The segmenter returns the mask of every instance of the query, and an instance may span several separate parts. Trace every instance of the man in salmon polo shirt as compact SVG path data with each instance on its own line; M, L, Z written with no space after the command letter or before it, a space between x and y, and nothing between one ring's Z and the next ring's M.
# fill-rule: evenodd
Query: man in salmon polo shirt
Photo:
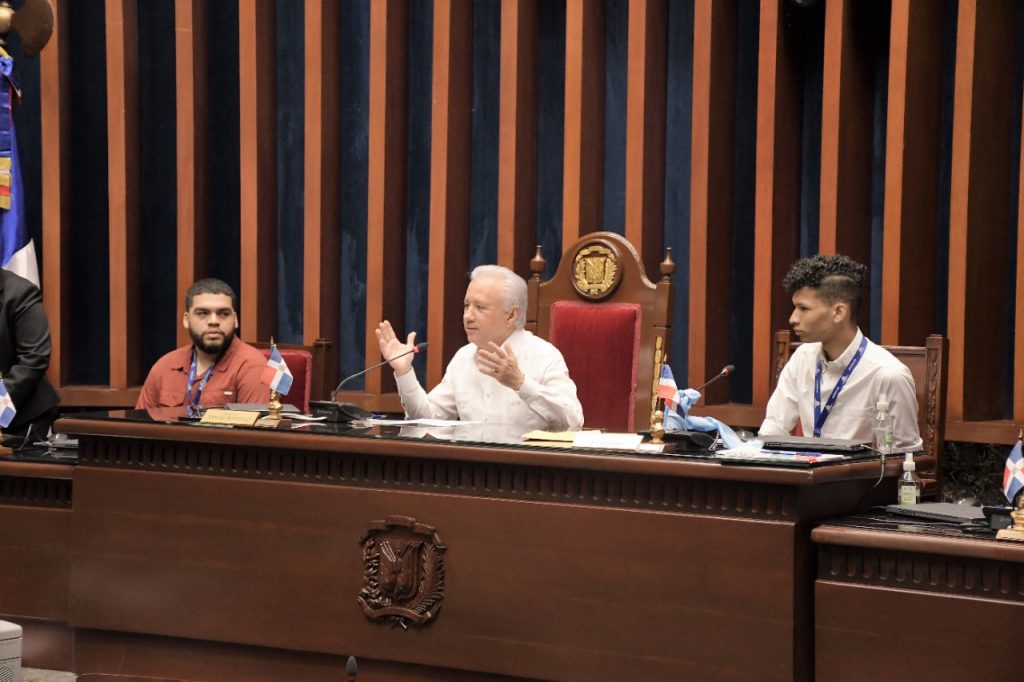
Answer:
M218 406L229 402L266 403L269 399L269 388L260 381L267 360L261 352L234 335L238 327L237 298L231 287L220 279L208 278L194 282L185 295L185 310L182 320L183 327L189 330L192 343L170 352L158 360L151 369L136 403L136 408Z

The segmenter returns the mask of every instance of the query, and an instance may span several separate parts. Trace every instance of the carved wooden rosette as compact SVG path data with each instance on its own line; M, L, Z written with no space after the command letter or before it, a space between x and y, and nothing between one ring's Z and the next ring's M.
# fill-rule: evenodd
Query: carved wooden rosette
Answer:
M389 516L385 520L370 522L370 528L360 541L363 549L364 581L358 600L366 616L374 620L390 619L392 623L406 628L407 623L422 625L432 620L439 612L444 590L444 567L443 556L446 549L434 527L417 523L413 518L401 516Z

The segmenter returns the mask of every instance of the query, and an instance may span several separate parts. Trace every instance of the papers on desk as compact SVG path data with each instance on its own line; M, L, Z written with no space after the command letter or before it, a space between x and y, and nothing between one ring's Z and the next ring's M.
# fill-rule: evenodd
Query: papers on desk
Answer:
M714 456L724 464L752 464L786 466L809 466L819 463L848 459L843 455L839 454L786 450L773 450L742 447L715 451Z
M365 420L365 423L371 425L390 425L405 426L409 425L431 427L438 427L455 426L477 424L481 422L472 421L431 419L424 418L416 419L390 419L373 418Z
M608 433L597 430L571 431L555 432L540 430L534 430L522 435L526 445L556 447L575 447L600 449L663 452L664 444L643 443L643 435L630 433Z

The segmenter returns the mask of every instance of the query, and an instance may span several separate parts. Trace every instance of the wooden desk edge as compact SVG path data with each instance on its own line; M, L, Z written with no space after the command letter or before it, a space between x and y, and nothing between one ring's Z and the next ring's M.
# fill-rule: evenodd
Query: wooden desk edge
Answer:
M819 544L827 544L911 552L919 552L952 556L976 558L1024 563L1024 543L973 538L927 536L898 531L855 528L826 524L813 529L811 533L812 542Z

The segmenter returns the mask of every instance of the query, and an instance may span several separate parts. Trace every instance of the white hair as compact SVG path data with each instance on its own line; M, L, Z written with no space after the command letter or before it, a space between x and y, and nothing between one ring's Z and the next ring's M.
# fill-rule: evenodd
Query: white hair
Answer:
M525 327L526 312L528 297L527 284L524 279L508 268L497 265L481 265L474 268L470 275L470 280L473 281L479 278L493 278L502 280L501 301L503 310L507 312L511 310L513 306L518 306L518 314L515 322L517 330Z

